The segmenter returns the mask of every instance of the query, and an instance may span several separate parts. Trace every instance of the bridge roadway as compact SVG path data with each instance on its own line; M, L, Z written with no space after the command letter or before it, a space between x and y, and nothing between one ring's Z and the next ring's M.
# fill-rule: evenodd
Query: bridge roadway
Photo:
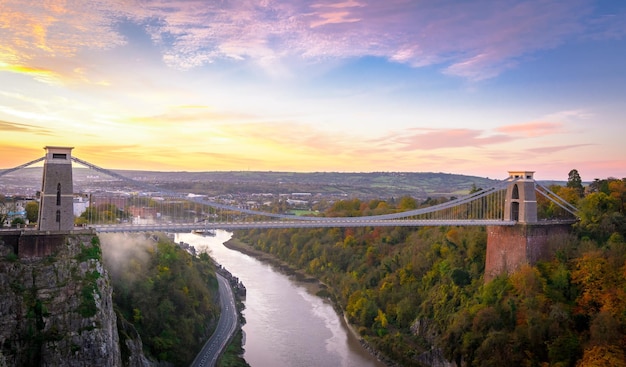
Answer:
M303 221L299 220L267 221L244 221L222 222L173 223L135 224L100 224L88 225L99 233L112 232L147 232L154 231L177 232L189 232L195 230L208 230L219 229L226 230L249 229L294 228L321 228L344 227L373 227L406 226L414 227L425 226L485 226L489 225L504 226L514 225L516 221L492 220L473 220L469 219L461 220L423 220L401 219L367 219L367 217L325 219Z
M211 367L215 366L218 359L224 350L228 342L236 330L238 316L237 315L233 292L228 280L221 275L216 273L219 287L220 301L221 311L218 323L214 332L205 344L202 349L196 357L190 367Z

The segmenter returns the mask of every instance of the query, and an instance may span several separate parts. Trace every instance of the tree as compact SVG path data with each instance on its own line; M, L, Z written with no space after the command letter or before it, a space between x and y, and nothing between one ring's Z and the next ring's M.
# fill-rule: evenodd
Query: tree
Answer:
M7 218L6 197L4 195L0 194L0 227L3 227L5 222L7 219Z
M611 197L616 199L620 204L619 211L622 213L626 212L626 179L619 180L611 180L608 185L609 191Z
M30 223L34 223L38 221L39 204L35 201L30 201L25 205L26 217L26 218L29 222Z
M471 194L484 190L481 188L477 187L475 183L472 183L472 185L470 189L469 194Z
M400 199L400 201L397 207L401 210L412 210L417 208L417 204L416 200L412 197L409 196L405 196Z
M581 178L578 171L576 169L572 169L568 174L568 178L567 187L575 189L579 194L579 196L582 196L583 192L583 187Z
M621 203L615 198L608 195L601 191L595 193L591 193L581 200L579 207L579 213L581 220L576 226L580 231L582 235L590 236L599 240L603 241L607 240L612 233L620 229L624 222L623 215L618 212Z
M626 366L625 357L623 350L617 346L609 345L610 346L596 345L584 350L583 358L575 365L578 367L622 367Z

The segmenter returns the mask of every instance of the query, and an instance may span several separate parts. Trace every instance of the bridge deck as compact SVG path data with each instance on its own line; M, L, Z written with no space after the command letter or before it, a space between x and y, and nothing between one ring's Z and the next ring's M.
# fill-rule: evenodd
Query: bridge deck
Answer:
M513 221L493 220L379 220L356 219L343 219L339 220L300 221L298 220L286 221L233 222L197 223L165 223L141 225L116 224L110 225L96 225L90 226L98 232L132 232L155 231L178 232L187 232L195 230L201 230L222 229L226 230L249 229L292 228L321 228L344 227L378 227L401 226L417 227L424 226L484 226L488 225L509 226L517 223Z

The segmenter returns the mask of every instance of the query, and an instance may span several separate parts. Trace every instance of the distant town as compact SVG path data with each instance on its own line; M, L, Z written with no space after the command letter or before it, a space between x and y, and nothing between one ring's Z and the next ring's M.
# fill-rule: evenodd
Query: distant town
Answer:
M439 173L327 173L248 172L175 172L119 171L124 176L146 184L146 191L139 191L115 178L83 168L74 168L74 217L80 217L90 208L98 208L114 206L116 210L135 220L147 220L160 219L162 215L156 205L148 205L148 199L154 202L172 200L162 196L158 189L178 192L189 197L200 197L213 202L242 208L258 210L271 210L292 215L313 215L317 212L325 210L337 200L356 198L363 200L382 198L393 201L403 196L409 196L422 200L432 197L448 197L465 194L473 187L487 186L493 181L485 178ZM1 178L0 217L3 226L28 226L35 218L29 218L29 203L37 203L41 184L41 168L36 167L9 174ZM114 216L121 219L125 215Z

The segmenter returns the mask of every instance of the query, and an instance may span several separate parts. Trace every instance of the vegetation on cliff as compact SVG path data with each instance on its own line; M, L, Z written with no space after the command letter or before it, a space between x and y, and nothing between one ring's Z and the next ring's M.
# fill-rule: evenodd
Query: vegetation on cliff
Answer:
M626 180L597 180L588 187L586 195L575 185L550 187L580 209L580 222L576 224L572 235L552 260L528 266L509 276L500 276L485 285L483 278L487 232L480 227L457 227L325 229L281 229L240 231L235 236L257 249L273 254L327 283L335 300L365 339L379 350L404 366L419 366L433 347L442 351L446 359L468 366L525 365L580 366L626 366L626 217ZM354 200L337 202L325 215L332 216L381 214L398 208L420 206L410 198L402 198L395 207L380 200L365 202ZM540 202L540 217L548 216L559 210L550 203Z
M219 313L219 307L214 266L208 257L195 257L179 247L168 238L155 236L148 238L140 236L102 235L104 261L110 271L114 290L113 300L118 312L136 328L142 339L146 355L178 366L189 365L212 332Z

